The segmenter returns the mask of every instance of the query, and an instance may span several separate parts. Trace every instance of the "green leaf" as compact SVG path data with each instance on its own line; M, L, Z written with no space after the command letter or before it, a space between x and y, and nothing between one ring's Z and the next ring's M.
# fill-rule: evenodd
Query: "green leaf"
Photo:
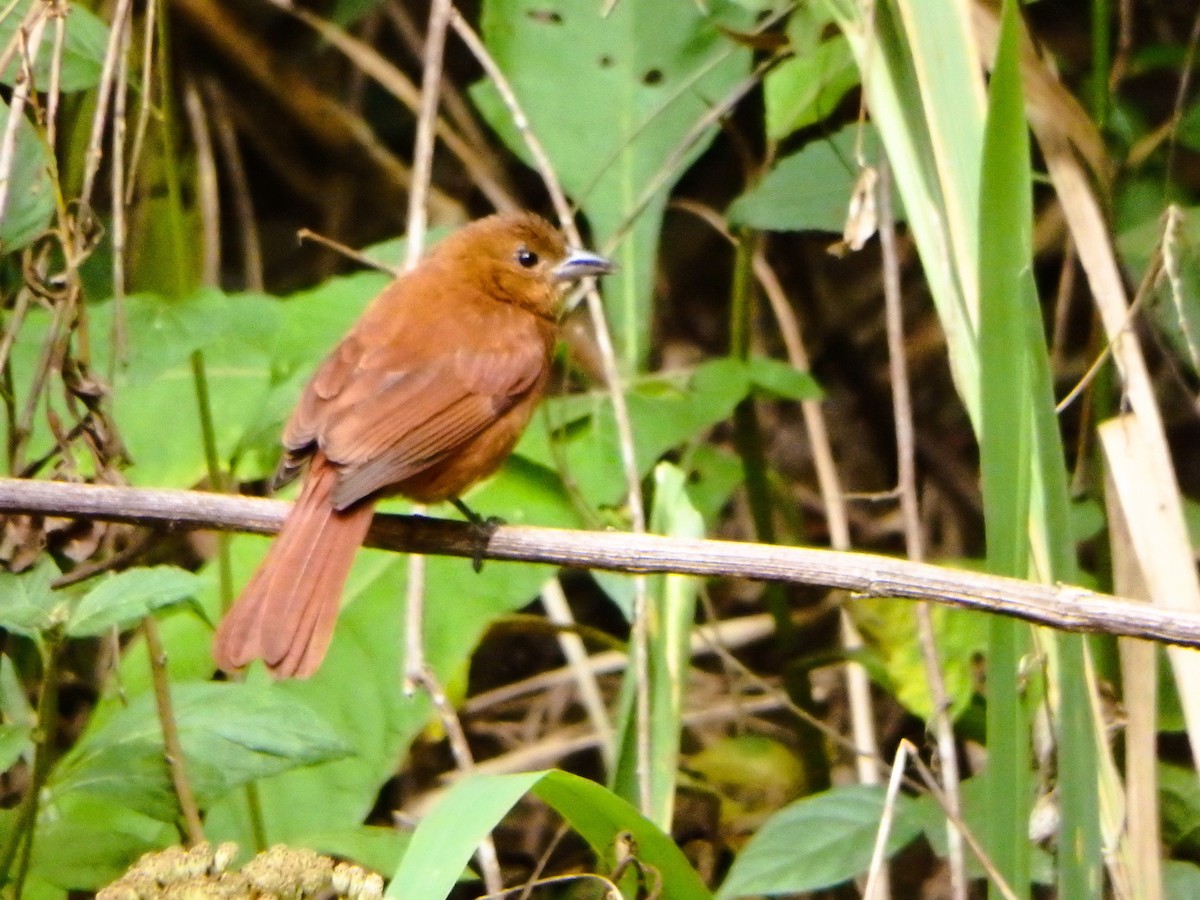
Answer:
M669 373L640 380L627 394L639 473L647 474L664 453L694 438L714 424L727 418L735 406L751 390L747 364L728 358L706 362L689 375ZM597 509L619 503L624 493L624 479L615 423L610 405L601 393L554 398L544 403L544 417L550 431L536 423L526 431L516 453L552 471L561 469L589 504Z
M49 583L55 574L52 564L44 563L31 570L20 574L0 572L0 627L31 637L47 631L63 622L68 614L68 606L64 596L52 590Z
M23 756L28 756L32 748L31 742L33 729L36 724L36 714L17 675L11 659L8 655L0 655L0 719L3 723L0 727L0 773L5 772Z
M173 684L172 699L187 773L200 803L205 806L247 781L346 755L348 747L311 708L270 685L219 683ZM145 814L168 820L178 813L168 779L161 727L152 694L144 694L88 732L56 768L49 785L54 794L68 794L76 791L113 798Z
M1169 900L1190 900L1200 895L1200 867L1190 862L1169 859L1162 862L1163 896Z
M811 46L797 47L793 37L796 54L772 70L763 81L767 134L773 140L781 140L796 131L823 120L835 110L846 93L859 83L858 71L847 40L839 34L825 41L819 41Z
M1193 770L1164 763L1158 766L1159 809L1162 821L1162 837L1165 844L1177 855L1191 855L1200 849L1200 785Z
M842 233L857 176L854 160L854 150L860 129L858 125L848 125L827 138L815 140L798 152L781 159L757 185L737 199L728 210L731 223L769 231L818 231ZM877 138L874 129L866 128L862 135L864 152L869 160L877 153Z
M768 357L752 356L747 362L747 372L751 381L756 388L776 398L791 400L820 399L823 393L818 383L810 373L801 371L788 363Z
M631 805L598 784L559 770L511 775L473 775L457 783L419 825L385 896L410 900L442 900L457 881L483 837L489 833L520 798L530 791L554 809L600 856L596 871L612 871L614 843L620 832L630 832L637 847L637 859L656 870L661 879L663 900L706 900L711 896L671 837L640 815Z
M31 746L32 725L26 724L16 724L0 723L0 773L7 772L26 752Z
M60 86L63 91L70 92L90 89L99 83L107 47L108 28L96 15L83 6L72 4L66 8L64 44L60 70ZM46 23L41 44L32 68L35 88L42 92L49 91L54 39L54 18ZM8 11L0 23L0 47L8 46L26 17L29 8L43 0L29 0ZM13 86L24 64L18 55L0 75L0 83Z
M694 126L748 73L752 54L722 34L720 24L743 30L752 23L750 13L727 0L705 3L711 14L691 3L656 0L623 0L605 17L595 0L487 0L482 7L481 30L487 45L507 77L565 187L586 214L598 247L611 252L619 272L605 281L604 288L622 370L635 373L646 359L650 338L650 312L658 237L670 187L717 133L715 125L701 131L679 159L671 159ZM471 96L509 147L528 161L527 149L490 81L476 85ZM614 250L607 243L639 206L661 167L670 164L669 177L644 207L634 227Z
M279 329L280 303L258 294L225 294L212 289L203 289L184 299L174 300L151 294L134 295L124 300L125 325L130 351L127 365L119 368L114 389L114 413L124 442L135 464L127 472L135 485L190 487L207 475L191 357L195 351L203 351L219 457L228 460L243 443L248 432L258 428L272 383L271 346ZM91 308L91 328L94 335L108 336L113 328L114 305L111 301ZM98 341L97 371L107 368L108 341Z
M140 837L107 827L57 820L42 822L36 830L32 854L31 871L49 883L68 890L93 891L116 879L143 854L156 848L155 844Z
M716 897L721 900L755 894L776 894L818 890L845 882L868 869L886 798L884 788L871 785L854 785L828 790L792 803L768 819L738 855ZM910 799L899 794L887 843L887 855L892 855L913 840L921 830Z
M55 210L54 186L50 174L50 156L41 138L23 115L16 128L15 145L11 171L8 181L8 194L7 203L0 221L0 252L8 253L22 248L30 243L48 227ZM11 111L7 103L0 101L0 134L7 129ZM1 37L0 46L5 46Z
M113 627L124 627L143 618L156 610L194 597L202 581L196 575L172 566L160 566L151 568L135 568L110 577L87 593L75 608L67 624L67 634L72 637L84 637L97 635Z
M847 606L868 644L877 656L887 677L887 686L906 709L927 721L931 721L934 705L930 692L916 627L915 605L912 601L887 598L856 598ZM978 659L987 650L988 618L977 612L932 605L931 612L951 718L957 718L969 705L976 688Z
M311 848L320 853L347 859L379 873L393 872L411 840L411 836L394 828L365 825L342 830L314 832L292 840L291 845Z

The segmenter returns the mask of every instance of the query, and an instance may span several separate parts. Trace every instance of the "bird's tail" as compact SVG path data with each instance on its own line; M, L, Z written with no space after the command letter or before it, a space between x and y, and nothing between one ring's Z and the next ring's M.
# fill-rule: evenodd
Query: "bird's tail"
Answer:
M302 491L261 565L216 631L212 656L220 668L229 672L261 657L275 677L308 677L317 670L326 653L338 614L342 591L356 551L364 539L373 515L374 504L366 500L342 512L335 511L332 496L338 473L319 450L312 458Z

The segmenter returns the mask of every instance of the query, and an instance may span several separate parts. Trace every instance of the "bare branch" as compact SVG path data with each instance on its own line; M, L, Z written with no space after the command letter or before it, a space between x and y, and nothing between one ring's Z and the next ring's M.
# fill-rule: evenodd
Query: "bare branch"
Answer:
M501 526L493 534L484 558L640 573L673 573L792 582L843 589L859 595L920 599L1005 615L1069 631L1100 632L1200 648L1200 614L1178 610L1159 610L1147 604L1068 585L1048 585L869 554L726 541L683 539L644 534ZM269 534L278 530L289 505L283 501L176 490L132 488L0 478L0 512L86 517L179 529L201 528ZM417 516L377 514L367 540L368 545L402 552L472 557L477 551L477 536L468 523Z

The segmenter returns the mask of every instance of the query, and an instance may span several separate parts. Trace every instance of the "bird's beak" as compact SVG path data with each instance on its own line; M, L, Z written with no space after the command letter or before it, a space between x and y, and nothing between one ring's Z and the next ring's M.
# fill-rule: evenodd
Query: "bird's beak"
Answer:
M570 248L565 259L552 270L552 275L556 281L565 282L573 282L588 276L595 276L607 274L613 271L614 267L613 263L605 257L580 249Z

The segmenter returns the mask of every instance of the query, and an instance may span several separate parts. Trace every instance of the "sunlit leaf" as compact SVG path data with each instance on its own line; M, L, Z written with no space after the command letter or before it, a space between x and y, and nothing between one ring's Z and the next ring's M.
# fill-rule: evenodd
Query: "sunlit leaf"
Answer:
M67 634L72 637L84 637L99 634L110 628L128 625L159 609L193 597L199 588L200 579L193 574L172 566L130 569L106 579L86 594L73 610L67 625Z

